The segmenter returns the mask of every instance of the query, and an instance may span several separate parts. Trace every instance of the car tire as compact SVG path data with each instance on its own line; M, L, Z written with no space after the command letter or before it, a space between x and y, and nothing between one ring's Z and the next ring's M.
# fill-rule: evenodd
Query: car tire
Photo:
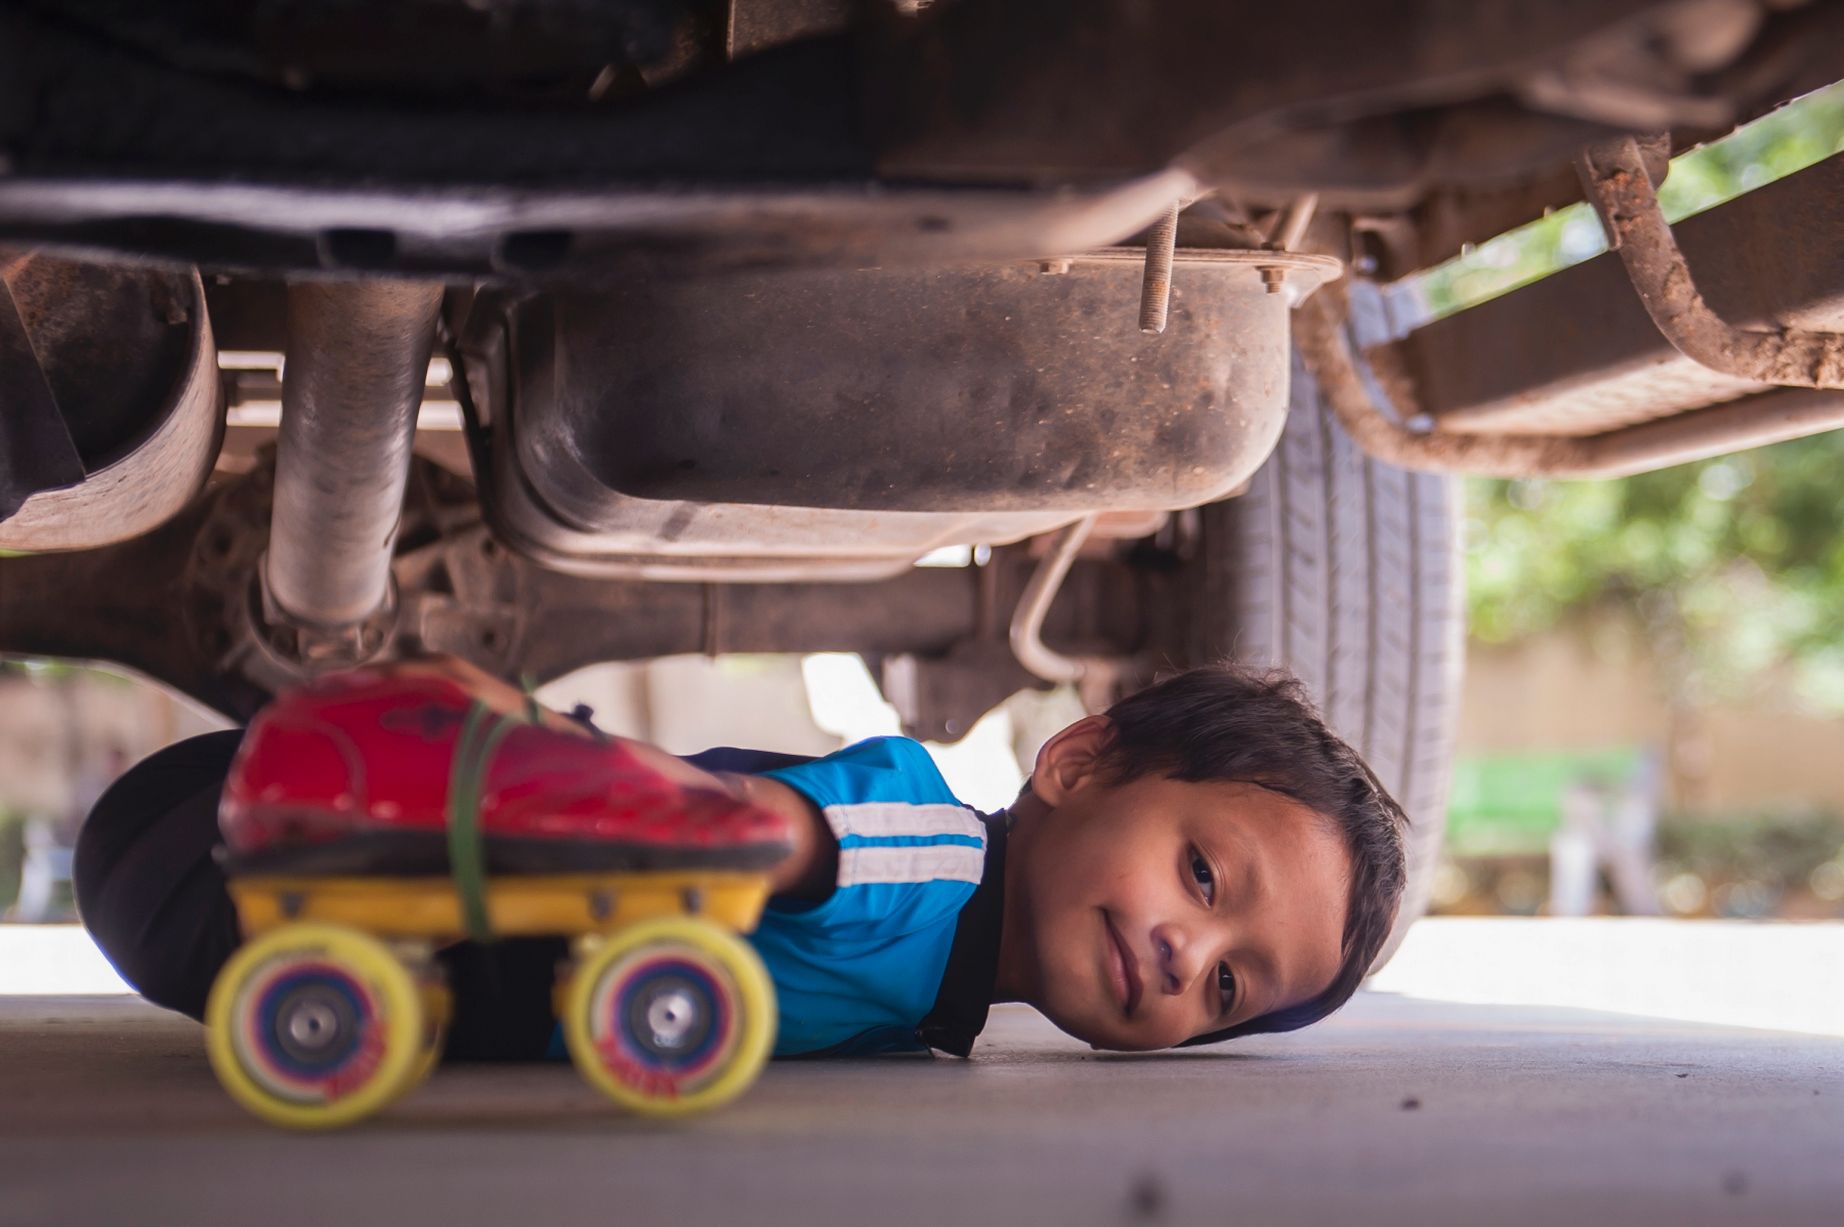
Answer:
M1463 577L1459 547L1458 482L1450 477L1406 471L1368 458L1342 429L1296 352L1293 366L1289 415L1279 445L1242 495L1201 509L1197 563L1204 573L1201 616L1194 616L1194 654L1203 659L1227 655L1250 665L1287 667L1304 681L1332 727L1361 753L1408 815L1407 885L1395 928L1371 969L1381 968L1428 904L1443 837L1463 651Z

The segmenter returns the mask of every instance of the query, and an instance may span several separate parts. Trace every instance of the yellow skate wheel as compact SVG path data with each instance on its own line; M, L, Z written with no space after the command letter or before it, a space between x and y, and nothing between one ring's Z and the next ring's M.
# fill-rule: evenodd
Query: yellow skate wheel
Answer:
M421 1085L432 1075L439 1066L445 1043L446 1029L452 1013L452 996L446 985L438 981L425 981L421 986L424 1016L424 1031L417 1062L412 1067L409 1082L404 1089L405 1093Z
M564 990L563 1024L569 1051L583 1078L623 1106L648 1115L667 1116L706 1110L731 1100L754 1082L772 1047L776 1015L773 987L758 955L739 937L706 921L669 916L640 923L610 935L578 967Z
M412 1067L406 1084L400 1093L406 1093L420 1086L430 1078L439 1066L445 1037L443 1029L436 1029L425 1041L423 1047L419 1051L416 1063Z
M414 1085L429 1042L423 995L410 971L380 942L356 930L330 924L304 923L277 927L241 947L219 973L207 1002L207 1045L213 1069L231 1096L261 1119L287 1127L309 1129L341 1127L368 1116Z

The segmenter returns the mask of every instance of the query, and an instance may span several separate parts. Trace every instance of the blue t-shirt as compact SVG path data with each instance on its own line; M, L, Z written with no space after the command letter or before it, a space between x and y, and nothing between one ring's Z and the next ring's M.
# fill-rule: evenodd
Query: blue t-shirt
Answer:
M772 900L749 939L767 966L776 988L780 1018L774 1053L779 1056L821 1053L853 1054L922 1049L915 1030L937 1001L962 910L980 885L987 860L987 827L978 814L955 799L924 747L903 737L881 737L861 742L822 758L761 772L794 788L815 803L839 844L838 875L834 893L816 905Z
M759 774L781 780L807 797L820 811L840 846L834 893L817 904L771 900L750 940L775 984L779 1017L774 1056L863 1055L935 1048L965 1056L986 1020L996 970L1003 887L1004 822L986 819L956 800L924 747L904 737L872 738L818 759L731 748L712 749L686 759L707 770ZM553 1059L568 1058L559 1027L550 1044Z

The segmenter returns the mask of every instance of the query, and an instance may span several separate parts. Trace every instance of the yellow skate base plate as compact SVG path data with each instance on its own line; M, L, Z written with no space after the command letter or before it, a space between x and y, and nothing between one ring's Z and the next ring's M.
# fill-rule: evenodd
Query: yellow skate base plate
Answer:
M499 876L488 881L484 890L490 931L497 936L604 934L642 920L672 916L697 916L739 933L754 929L769 894L769 877L760 873L675 871L650 873ZM231 879L229 885L246 939L284 924L305 920L341 924L382 937L446 940L467 937L461 903L452 880L446 877L252 876Z

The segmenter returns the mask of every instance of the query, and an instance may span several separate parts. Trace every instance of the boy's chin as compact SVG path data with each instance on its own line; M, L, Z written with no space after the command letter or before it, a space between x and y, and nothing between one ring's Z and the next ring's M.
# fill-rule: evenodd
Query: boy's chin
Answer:
M1097 1051L1114 1051L1129 1052L1154 1050L1160 1046L1137 1040L1105 1025L1097 1025L1093 1019L1064 1015L1051 1008L1040 1007L1040 1011L1063 1033Z
M1073 1037L1084 1042L1094 1051L1133 1053L1159 1051L1169 1046L1159 1044L1127 1039L1115 1036L1094 1037L1069 1031Z

